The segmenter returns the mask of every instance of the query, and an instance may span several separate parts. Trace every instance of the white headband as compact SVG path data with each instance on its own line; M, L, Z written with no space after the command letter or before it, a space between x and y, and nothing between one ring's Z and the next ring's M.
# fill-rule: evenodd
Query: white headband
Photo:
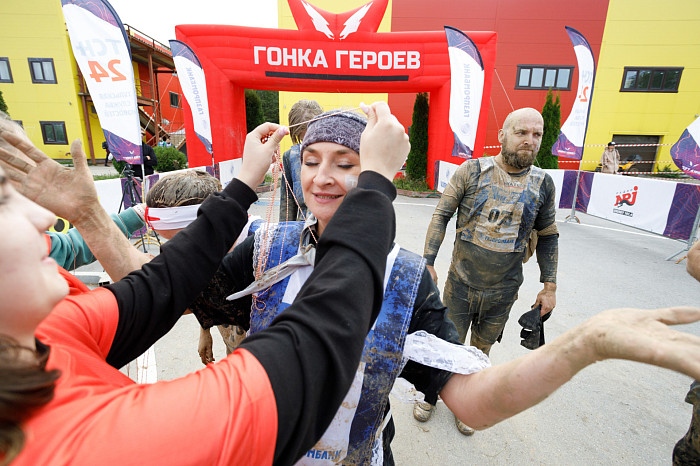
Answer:
M147 207L145 215L147 223L154 229L159 230L168 230L185 228L196 219L198 210L201 204L184 206L160 208L151 208Z

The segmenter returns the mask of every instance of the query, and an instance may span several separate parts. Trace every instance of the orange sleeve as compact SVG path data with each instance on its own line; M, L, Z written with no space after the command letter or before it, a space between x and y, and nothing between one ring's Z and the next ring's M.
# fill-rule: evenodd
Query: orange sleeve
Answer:
M267 374L256 358L248 351L239 349L221 361L182 378L148 385L131 385L68 403L52 413L50 419L36 419L37 439L41 438L41 446L27 448L22 457L22 464L69 463L112 465L138 464L155 465L262 465L272 464L277 434L277 418L275 398Z

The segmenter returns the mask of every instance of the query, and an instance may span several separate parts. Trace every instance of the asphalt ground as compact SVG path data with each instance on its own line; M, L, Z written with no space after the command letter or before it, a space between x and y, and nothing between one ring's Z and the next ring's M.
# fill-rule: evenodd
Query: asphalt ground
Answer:
M429 423L418 423L411 415L412 406L392 398L392 409L397 431L392 447L397 464L417 465L458 464L492 465L519 464L585 465L590 464L670 464L673 445L688 429L692 407L683 401L691 380L687 377L667 370L628 361L604 361L587 368L539 405L472 437L464 437L455 429L453 417L442 401ZM700 305L700 284L686 273L685 262L666 261L667 257L686 248L686 244L579 213L581 224L564 222L570 211L560 210L556 218L560 232L557 307L545 326L546 337L549 341L601 311L612 308L635 307L648 309L673 305ZM155 344L155 354L158 380L168 380L202 368L197 351L199 329L194 316L184 316L169 334ZM525 278L504 333L503 342L492 349L491 358L494 365L522 356L529 351L520 345L518 317L528 310L541 288L537 264L533 257L525 266ZM418 199L399 196L394 203L397 217L397 243L421 254L427 227L438 199ZM455 223L451 221L436 263L441 289L447 273L455 234ZM270 207L265 193L250 212L265 217ZM222 341L213 328L216 360L226 355ZM700 336L700 324L690 324L680 329ZM278 206L272 206L271 217L277 218Z

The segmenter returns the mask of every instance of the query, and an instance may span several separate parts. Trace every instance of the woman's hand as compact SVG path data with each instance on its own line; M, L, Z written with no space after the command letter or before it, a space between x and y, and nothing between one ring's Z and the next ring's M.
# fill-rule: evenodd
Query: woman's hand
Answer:
M360 152L362 171L370 170L379 173L391 181L404 163L410 149L409 139L404 128L390 111L388 105L384 102L375 102L370 106L362 109L367 113L368 121L366 128L362 134Z
M280 143L284 136L290 133L288 128L272 123L264 123L256 128L247 135L245 142L241 170L237 178L254 190L264 179L265 174L273 161L273 156L278 149ZM263 144L262 140L269 135L268 139Z

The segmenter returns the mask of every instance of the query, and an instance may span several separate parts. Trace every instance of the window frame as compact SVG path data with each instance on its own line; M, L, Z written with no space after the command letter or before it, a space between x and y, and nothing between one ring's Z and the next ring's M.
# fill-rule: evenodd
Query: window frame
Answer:
M169 94L170 104L171 108L182 108L180 105L180 94L170 91L169 90ZM173 105L173 97L176 97L177 101L177 105Z
M5 62L7 65L9 75L9 79L4 79L0 76L0 83L13 83L13 77L11 67L9 60L9 57L0 57L0 61Z
M30 71L30 75L33 83L44 84L57 84L57 77L53 58L45 58L29 57L28 62ZM52 68L53 76L53 80L43 79L44 75L43 68L43 63L50 63ZM42 63L42 79L37 79L34 70L33 63Z
M68 138L66 129L64 121L39 121L44 145L68 145ZM53 126L59 125L62 127L65 138L65 142L57 141L47 141L46 128L49 125Z
M620 87L620 92L632 92L655 93L678 93L684 67L666 67L626 66L623 70L622 79ZM669 71L679 71L678 80L675 89L664 89L664 87ZM646 88L636 88L641 72L650 71L649 81ZM655 73L660 71L666 72L665 73L659 89L655 89L651 87L653 83ZM630 88L624 87L628 72L634 72L636 73L633 84Z
M570 91L573 78L573 74L574 66L564 65L543 65L523 64L519 64L516 71L515 90L547 90ZM532 86L529 84L525 86L520 85L520 76L523 69L529 70L529 76L528 83L531 83L534 69L542 69L542 76L543 86L537 87ZM556 84L558 80L560 71L564 69L570 70L566 87L558 87ZM554 79L554 86L544 86L548 70L555 70L556 72Z

